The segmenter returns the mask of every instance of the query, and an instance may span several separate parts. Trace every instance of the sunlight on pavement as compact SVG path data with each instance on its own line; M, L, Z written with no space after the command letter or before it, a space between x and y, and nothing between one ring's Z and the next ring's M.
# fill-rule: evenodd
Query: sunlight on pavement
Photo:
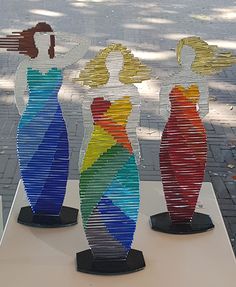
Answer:
M153 29L155 28L149 25L142 24L130 23L126 23L128 24L123 24L123 27L130 29L137 29L137 30L141 29L148 30Z
M3 78L5 77L1 77L0 84L0 88L6 90L13 90L14 88L14 79L9 79L9 77L6 79Z
M77 2L89 2L94 3L92 2L96 3L109 2L105 0L77 0ZM111 2L115 2L113 1L108 1Z
M209 87L215 89L215 90L230 91L236 91L236 85L233 84L233 83L218 81L211 81L213 80L209 81Z
M142 21L143 22L154 24L174 24L175 22L169 19L161 18L143 18Z
M214 8L213 11L219 12L217 16L219 18L225 20L236 20L236 6L234 6L230 8Z
M143 60L157 60L162 61L167 60L173 58L175 58L175 53L172 51L153 52L148 51L134 50L133 53L135 56Z
M80 7L80 8L84 7L88 7L88 4L81 2L83 3L77 2L71 3L71 5L75 7Z
M44 16L55 17L60 17L66 15L60 12L51 11L47 10L39 9L33 9L29 11L31 12L31 13Z
M173 40L180 40L182 38L188 37L193 35L180 33L175 33L173 34L163 34L162 37L166 39Z
M236 49L236 41L226 40L217 39L213 40L207 40L209 44L214 45L216 45L221 48L232 49Z

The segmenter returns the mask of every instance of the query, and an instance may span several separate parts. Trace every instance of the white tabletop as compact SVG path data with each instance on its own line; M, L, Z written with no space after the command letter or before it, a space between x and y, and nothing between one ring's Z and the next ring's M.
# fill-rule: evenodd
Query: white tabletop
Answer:
M0 239L2 237L3 229L3 217L2 202L2 196L0 196Z
M215 225L215 229L205 233L190 235L170 235L152 231L149 226L149 216L161 211L165 211L165 207L161 182L141 182L141 208L133 247L143 251L146 263L146 269L135 273L119 276L101 276L76 272L75 253L88 248L87 242L83 231L80 218L78 226L54 229L42 229L32 228L17 224L16 220L21 206L27 205L24 194L22 182L20 182L7 225L2 240L0 250L0 286L9 287L40 287L44 286L69 287L79 286L84 287L92 286L99 287L155 287L223 287L236 286L236 262L212 187L211 183L204 183L201 191L200 200L204 206L197 211L210 214ZM78 181L69 181L65 205L79 208Z

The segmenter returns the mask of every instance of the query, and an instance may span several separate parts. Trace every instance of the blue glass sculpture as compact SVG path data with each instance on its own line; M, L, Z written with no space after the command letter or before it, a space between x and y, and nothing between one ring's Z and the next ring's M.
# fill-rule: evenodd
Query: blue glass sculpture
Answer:
M27 78L29 93L29 101L25 111L22 116L18 127L17 138L17 149L21 174L29 202L34 215L38 216L38 222L30 223L35 224L40 223L40 218L45 220L40 224L47 225L66 225L66 222L55 221L56 217L60 215L65 195L68 175L69 161L69 146L67 132L60 105L58 101L58 92L62 84L62 70L55 68L51 68L46 74L42 74L39 70L28 68L27 73ZM20 215L19 222L24 223L24 220ZM63 207L64 214L68 208ZM51 222L50 215L55 217L52 217L54 223ZM71 224L76 223L76 216L73 221ZM30 212L29 208L26 209Z
M17 133L17 150L21 174L28 199L30 203L30 207L23 207L20 212L17 222L27 225L41 227L57 227L77 224L78 209L62 206L65 197L68 174L69 162L69 146L66 126L58 99L58 93L62 85L62 69L76 62L84 55L87 50L89 42L85 39L79 43L63 56L55 57L55 34L50 25L44 22L40 22L35 26L21 32L17 32L0 39L0 47L12 51L17 51L21 54L27 55L17 68L15 83L15 95L16 105L21 116ZM24 97L26 91L28 94L28 102L26 105Z

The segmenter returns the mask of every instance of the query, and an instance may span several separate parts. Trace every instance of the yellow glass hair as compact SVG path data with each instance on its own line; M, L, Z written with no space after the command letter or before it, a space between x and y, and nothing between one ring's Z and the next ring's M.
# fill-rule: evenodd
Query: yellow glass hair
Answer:
M142 81L150 79L150 69L146 65L142 64L140 60L133 55L129 49L121 44L116 44L114 43L99 51L95 58L89 61L86 65L84 69L80 73L79 78L75 79L75 81L79 81L82 85L85 85L94 88L104 85L108 82L109 78L109 73L107 69L105 64L107 56L111 52L115 52L119 51L123 56L124 62L123 67L119 74L119 79L121 83L126 84L141 83Z
M194 37L189 37L181 39L178 43L176 51L178 63L181 65L181 51L184 45L191 47L195 50L196 55L191 67L193 71L199 74L206 75L210 75L219 72L223 69L231 66L236 63L236 57L229 52L225 52L219 53L217 46L211 45L204 41L199 37L192 36Z

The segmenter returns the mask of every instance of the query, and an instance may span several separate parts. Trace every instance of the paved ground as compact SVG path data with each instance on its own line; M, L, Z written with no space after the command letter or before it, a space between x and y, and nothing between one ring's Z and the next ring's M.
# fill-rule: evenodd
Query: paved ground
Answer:
M22 0L20 6L18 0L0 0L0 34L4 35L11 32L30 27L39 21L48 21L56 31L66 33L68 39L64 41L58 34L57 51L62 53L76 41L76 35L87 35L92 41L90 49L83 60L78 64L66 70L64 86L60 94L60 98L68 127L71 151L70 178L78 178L77 162L83 131L81 115L81 102L84 90L71 82L77 71L102 47L111 42L122 42L131 48L136 55L152 68L153 79L139 86L142 103L140 126L138 130L142 154L142 163L140 170L142 180L160 180L158 154L160 135L165 122L157 114L158 100L158 92L162 78L177 69L174 50L177 40L187 35L199 35L204 39L225 49L229 49L236 54L236 36L234 35L236 18L236 1L228 0L191 1L187 0L136 1L74 0L57 0L53 1L27 0ZM231 176L236 175L236 72L236 67L232 67L209 79L210 95L210 113L204 120L207 131L209 151L205 180L212 182L215 190L232 244L236 253L236 184ZM16 130L19 118L13 99L14 77L15 70L22 57L16 54L0 51L0 194L3 195L4 220L5 222L12 202L19 178L19 170L16 157Z

